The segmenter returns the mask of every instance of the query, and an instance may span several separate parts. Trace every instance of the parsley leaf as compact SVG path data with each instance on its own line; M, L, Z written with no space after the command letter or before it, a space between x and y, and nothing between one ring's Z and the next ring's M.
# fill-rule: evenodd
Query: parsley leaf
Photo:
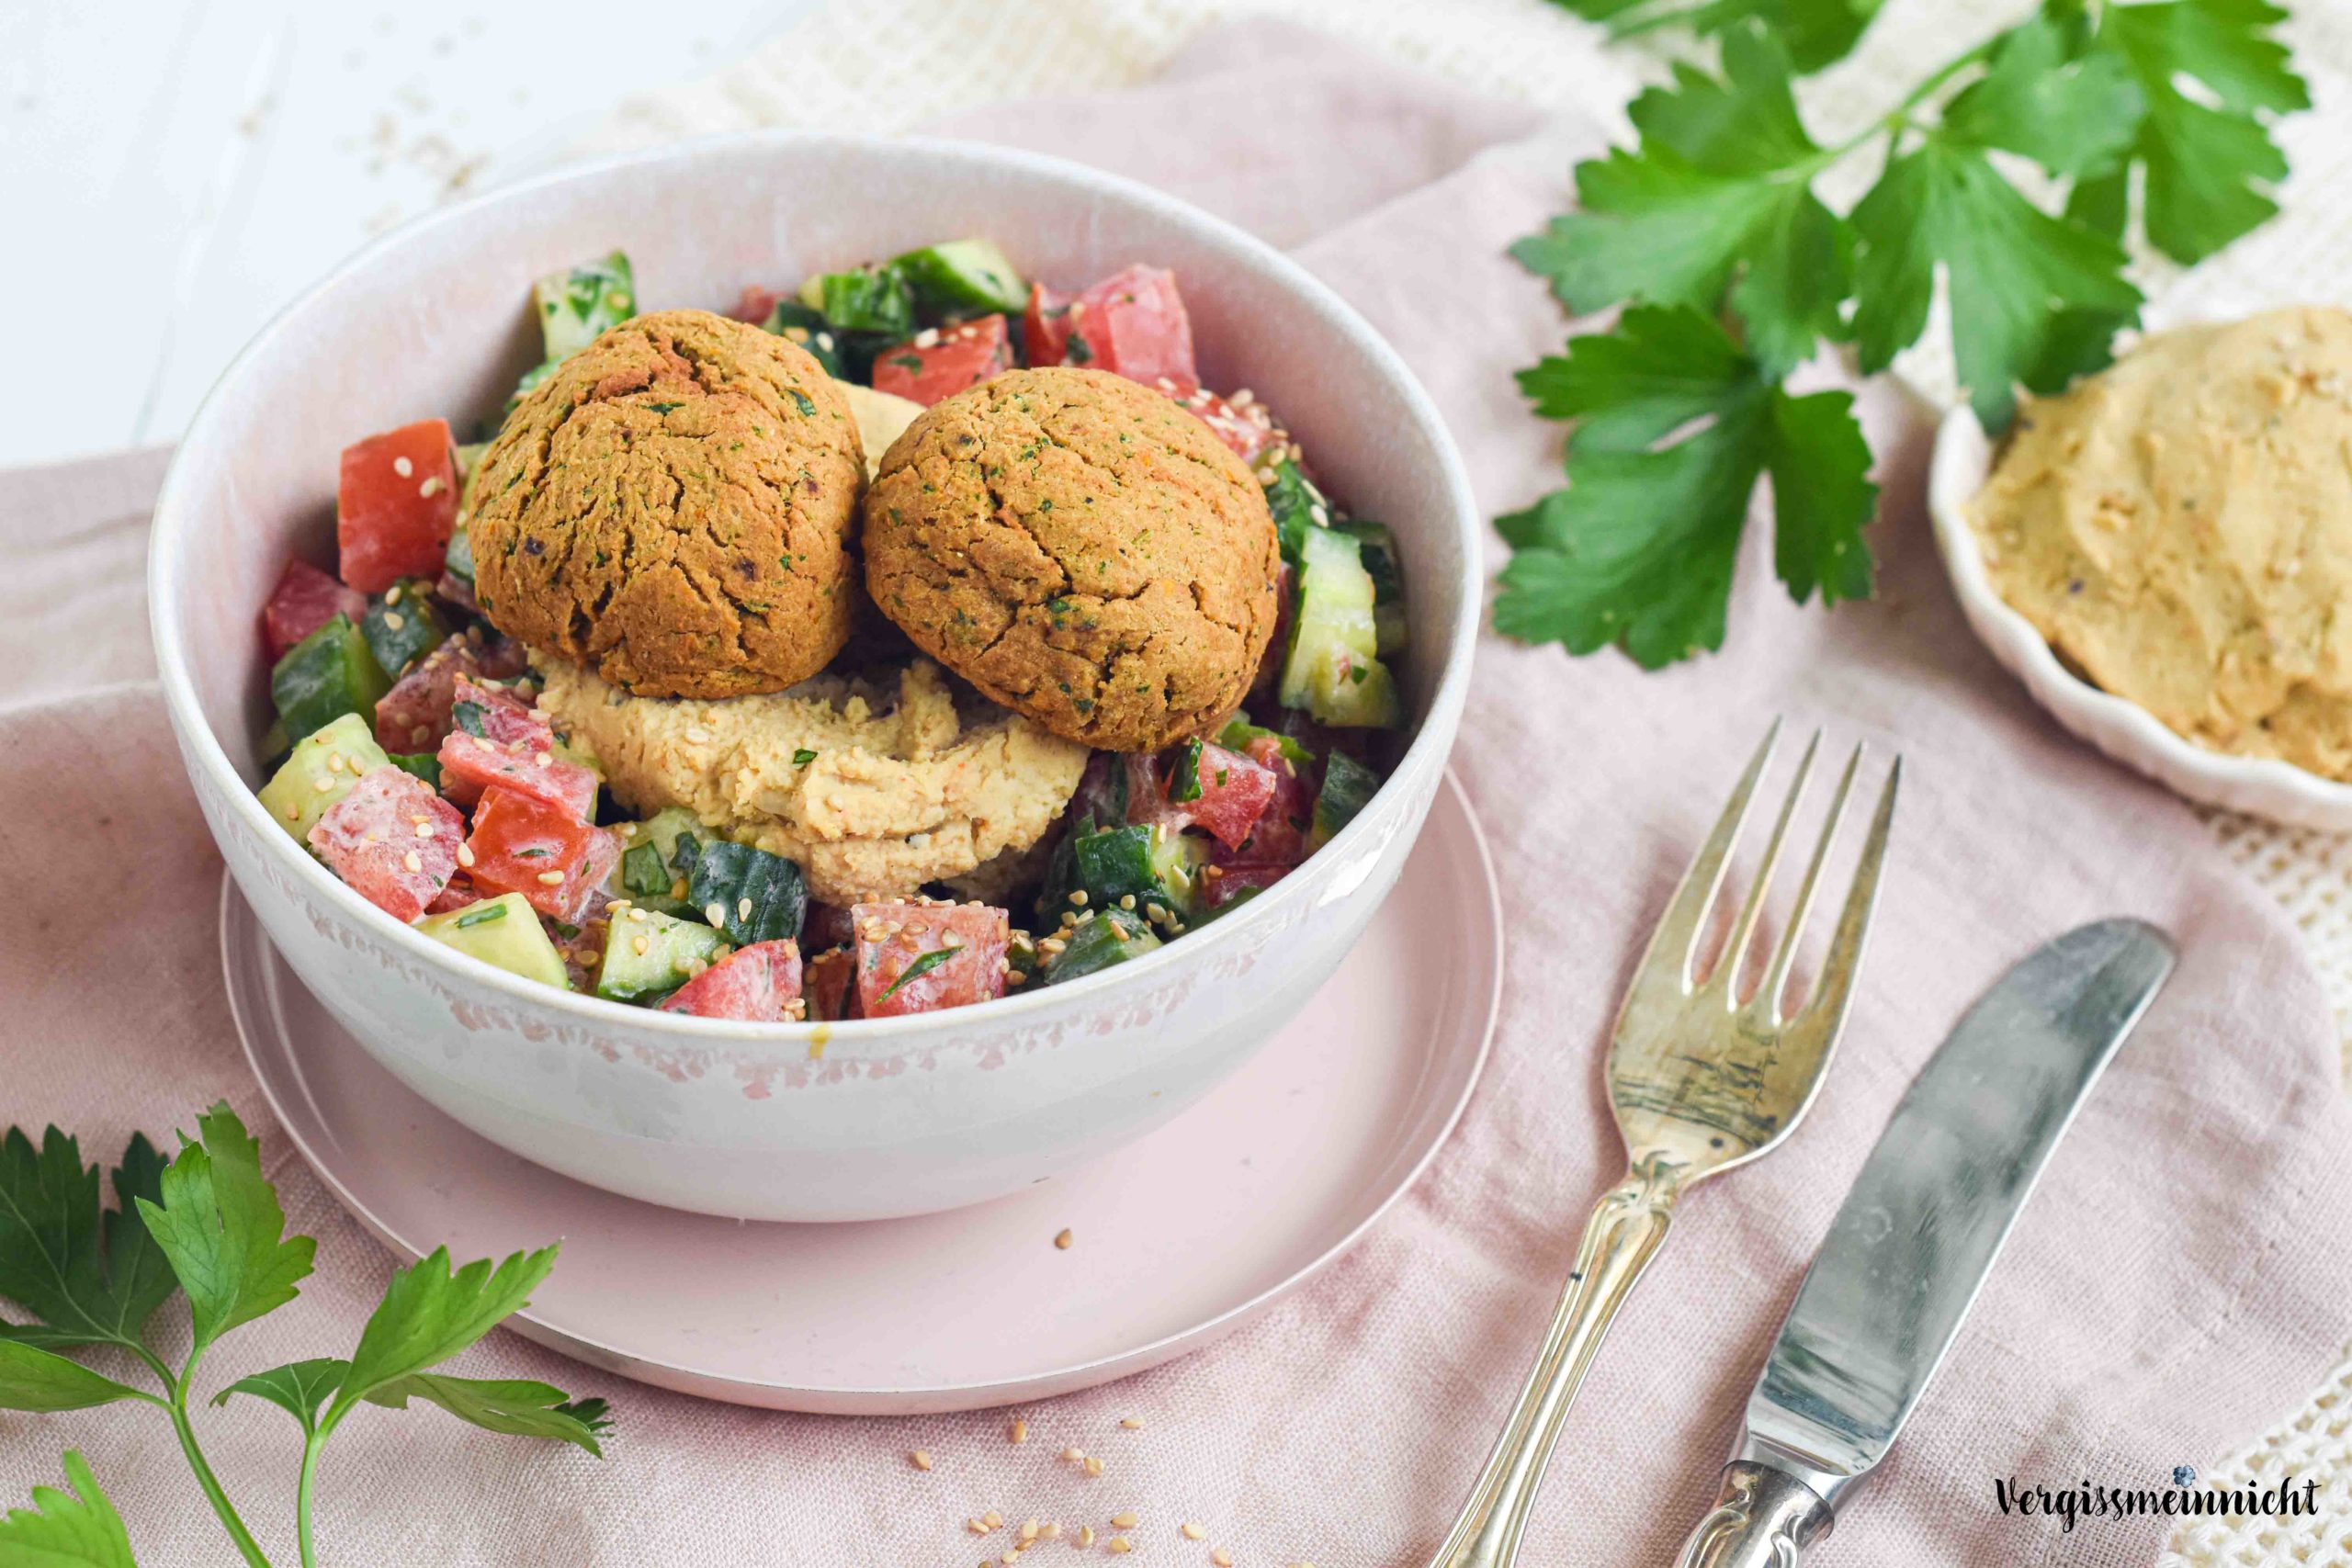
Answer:
M283 1365L243 1378L221 1390L211 1401L215 1406L224 1406L232 1395L241 1393L265 1399L293 1416L308 1436L316 1430L319 1413L347 1374L349 1363L338 1359L322 1358Z
M49 1412L91 1407L123 1400L153 1397L88 1369L77 1361L15 1337L0 1338L0 1409Z
M2142 296L2120 274L2125 256L2114 242L2078 224L2041 212L2007 181L1977 149L1934 138L1894 158L1851 215L1863 243L1856 275L1854 325L1861 369L1874 374L1919 336L1926 324L1939 262L1947 272L1951 338L1960 378L1985 428L1998 430L2007 423L2019 380L2038 390L2053 389L2053 365L2066 365L2081 320L2104 320L2110 328L2134 318ZM2088 318L2066 317L2069 310L2092 312Z
M552 1246L536 1251L514 1253L496 1264L482 1258L453 1270L446 1247L395 1274L384 1297L364 1328L349 1369L318 1425L329 1431L362 1400L390 1385L456 1356L527 1303L528 1295L552 1269L558 1248Z
M285 1214L260 1167L258 1146L224 1100L198 1117L199 1138L183 1138L183 1149L161 1177L160 1202L140 1198L136 1205L187 1294L198 1352L228 1331L294 1300L297 1282L311 1274L316 1242L307 1236L284 1236Z
M924 952L912 959L876 1000L886 1000L905 986L952 960L963 950L959 947L951 946Z
M1750 351L1777 372L1808 357L1817 338L1840 335L1839 308L1851 275L1852 232L1812 194L1807 179L1827 159L1801 125L1791 92L1789 57L1778 40L1750 26L1726 34L1721 80L1682 65L1672 88L1652 88L1629 111L1643 134L1642 146L1579 165L1577 175L1581 210L1554 219L1544 232L1513 244L1510 254L1545 278L1570 310L1584 315L1626 299L1716 310L1726 296L1746 324Z
M2269 135L2264 118L2309 108L2309 87L2292 68L2287 47L2267 34L2288 13L2265 0L2159 0L2155 4L2109 5L2103 9L2091 47L2114 57L2132 74L2146 102L2132 152L2145 169L2143 224L2151 245L2187 265L2214 253L2267 220L2278 208L2266 187L2286 177L2288 164ZM2086 211L2105 211L2120 229L2120 190L2109 187L2086 199ZM2183 80L2194 84L2198 96L2183 91Z
M1704 0L1693 6L1686 0L1553 0L1577 16L1608 25L1612 37L1626 37L1670 25L1682 25L1702 35L1726 31L1751 19L1763 23L1786 40L1799 70L1810 73L1849 53L1884 0Z
M1792 397L1709 316L1687 307L1639 307L1625 312L1614 332L1575 339L1566 356L1549 358L1520 377L1542 413L1579 422L1567 447L1568 487L1497 525L1516 549L1493 611L1498 630L1530 640L1557 640L1577 654L1614 643L1648 669L1721 644L1737 543L1758 477L1775 476L1776 570L1800 602L1817 590L1827 602L1868 593L1871 562L1860 533L1874 504L1867 447L1843 392Z
M371 1404L404 1410L410 1398L423 1399L483 1429L512 1435L548 1438L572 1444L603 1458L599 1438L611 1428L605 1402L596 1398L570 1403L563 1392L546 1383L525 1380L481 1380L421 1372L377 1389L367 1396Z
M102 1213L98 1168L83 1166L77 1142L51 1126L38 1149L21 1131L12 1127L0 1142L0 1294L42 1319L39 1325L0 1325L0 1337L53 1347L99 1343L135 1344L150 1315L176 1288L171 1266L155 1245L136 1201L156 1195L164 1164L146 1138L134 1134L111 1179L120 1208Z
M0 1562L36 1568L135 1568L131 1549L122 1521L79 1452L68 1450L62 1462L69 1491L40 1485L32 1490L30 1509L11 1509L0 1521Z
M2145 105L2141 90L2117 56L2093 52L2069 61L2066 42L2056 25L2045 17L2034 17L2004 34L1992 53L1988 72L1944 106L1941 130L1947 140L2020 153L2055 175L2097 175L2118 168L2133 142Z

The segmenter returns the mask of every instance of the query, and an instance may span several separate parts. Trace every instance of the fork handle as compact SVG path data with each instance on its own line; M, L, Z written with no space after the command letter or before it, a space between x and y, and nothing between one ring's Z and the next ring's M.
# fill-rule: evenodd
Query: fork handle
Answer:
M1513 1562L1544 1471L1570 1404L1615 1314L1664 1241L1682 1183L1683 1168L1658 1155L1636 1163L1623 1182L1598 1201L1588 1223L1575 1265L1527 1382L1447 1540L1430 1568L1507 1568Z

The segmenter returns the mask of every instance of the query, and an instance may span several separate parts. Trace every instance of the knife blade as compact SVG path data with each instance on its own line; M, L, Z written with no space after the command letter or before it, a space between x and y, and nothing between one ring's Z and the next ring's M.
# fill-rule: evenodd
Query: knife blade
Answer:
M1685 1544L1681 1568L1792 1568L1798 1549L1826 1533L1839 1504L1884 1456L1934 1376L2046 1161L2093 1084L2171 974L2176 953L2164 933L2139 920L2108 919L2068 931L2018 962L1972 1006L1910 1087L1867 1158L1802 1283L1747 1404L1745 1436L1724 1472L1717 1504Z

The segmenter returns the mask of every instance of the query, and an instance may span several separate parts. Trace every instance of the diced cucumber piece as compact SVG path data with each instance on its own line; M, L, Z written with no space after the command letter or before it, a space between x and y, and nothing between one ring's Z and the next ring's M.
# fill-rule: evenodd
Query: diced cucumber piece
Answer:
M362 631L339 614L282 656L272 671L271 696L288 735L309 736L345 714L356 714L371 721L376 705L391 684L369 649Z
M617 250L605 256L544 276L534 283L534 296L548 360L551 363L566 358L636 312L632 268L626 254Z
M617 829L626 847L604 887L610 897L628 900L648 909L673 916L688 916L695 911L685 897L690 886L688 880L670 861L679 834L701 832L699 821L691 811L673 807L643 822L620 824Z
M1393 679L1377 656L1377 635L1374 614L1376 591L1352 536L1327 528L1309 528L1303 540L1290 637L1277 698L1285 706L1305 708L1319 722L1336 727L1394 728L1402 716Z
M720 932L706 925L650 911L634 911L610 919L595 987L597 996L624 1002L653 999L684 984L693 960L709 964L726 939Z
M1159 947L1161 943L1140 919L1115 908L1084 917L1067 934L1064 948L1044 961L1043 984L1051 985L1075 979L1118 964Z
M370 722L357 714L345 713L296 742L288 759L257 795L273 819L307 848L307 834L331 807L341 800L365 773L389 763L390 759L375 741Z
M287 729L282 718L273 718L262 736L258 748L264 772L275 773L291 753L291 747Z
M1027 932L1015 931L1008 942L1006 954L1008 991L1017 991L1027 985L1043 983L1038 949Z
M563 962L533 909L519 893L510 893L418 920L416 929L427 936L513 974L564 990L571 989Z
M807 885L799 865L785 857L720 838L700 845L690 874L689 903L740 946L798 936L808 903Z
M1311 532L1328 526L1331 513L1328 500L1289 458L1279 458L1272 466L1273 478L1264 488L1267 503L1276 524L1282 554L1295 568L1299 564L1306 537Z
M821 311L797 299L786 299L777 300L763 326L767 332L786 337L808 352L831 376L838 379L846 373L842 341Z
M429 597L428 585L417 580L406 580L371 603L363 616L361 629L368 649L379 669L394 680L448 637L448 628Z
M1072 846L1072 885L1088 895L1088 906L1100 909L1120 908L1123 899L1133 897L1136 909L1148 910L1156 906L1181 915L1192 909L1198 848L1193 841L1163 827L1135 825L1077 836Z
M1374 586L1374 617L1377 654L1387 660L1407 648L1408 637L1405 610L1403 579L1392 533L1383 523L1351 519L1333 523L1333 528L1356 539L1360 558Z
M997 245L985 239L965 239L922 248L901 254L890 264L906 278L919 308L938 314L1001 311L1013 314L1024 310L1029 289L1017 269Z
M1250 723L1247 713L1236 713L1221 729L1216 739L1219 745L1234 751L1244 751L1252 740L1269 737L1276 741L1279 754L1295 767L1307 767L1313 762L1313 753L1295 738Z
M798 295L801 303L820 312L830 325L837 330L902 337L912 332L914 318L912 296L905 276L894 266L888 265L818 275L805 281Z
M1379 778L1369 769L1346 753L1334 750L1327 762L1324 779L1313 809L1313 842L1317 848L1327 842L1361 811L1379 786Z

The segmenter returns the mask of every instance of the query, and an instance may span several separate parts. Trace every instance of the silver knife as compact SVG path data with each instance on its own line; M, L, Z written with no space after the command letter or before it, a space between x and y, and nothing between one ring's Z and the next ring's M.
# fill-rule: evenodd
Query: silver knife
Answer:
M2138 920L2109 919L2066 932L2016 964L1972 1007L1911 1086L1865 1162L1803 1282L1747 1404L1745 1435L1722 1475L1718 1500L1684 1544L1678 1568L1794 1568L1801 1549L1826 1535L1844 1499L1885 1455L1939 1367L2045 1162L2087 1092L2169 976L2176 953L2164 933Z

